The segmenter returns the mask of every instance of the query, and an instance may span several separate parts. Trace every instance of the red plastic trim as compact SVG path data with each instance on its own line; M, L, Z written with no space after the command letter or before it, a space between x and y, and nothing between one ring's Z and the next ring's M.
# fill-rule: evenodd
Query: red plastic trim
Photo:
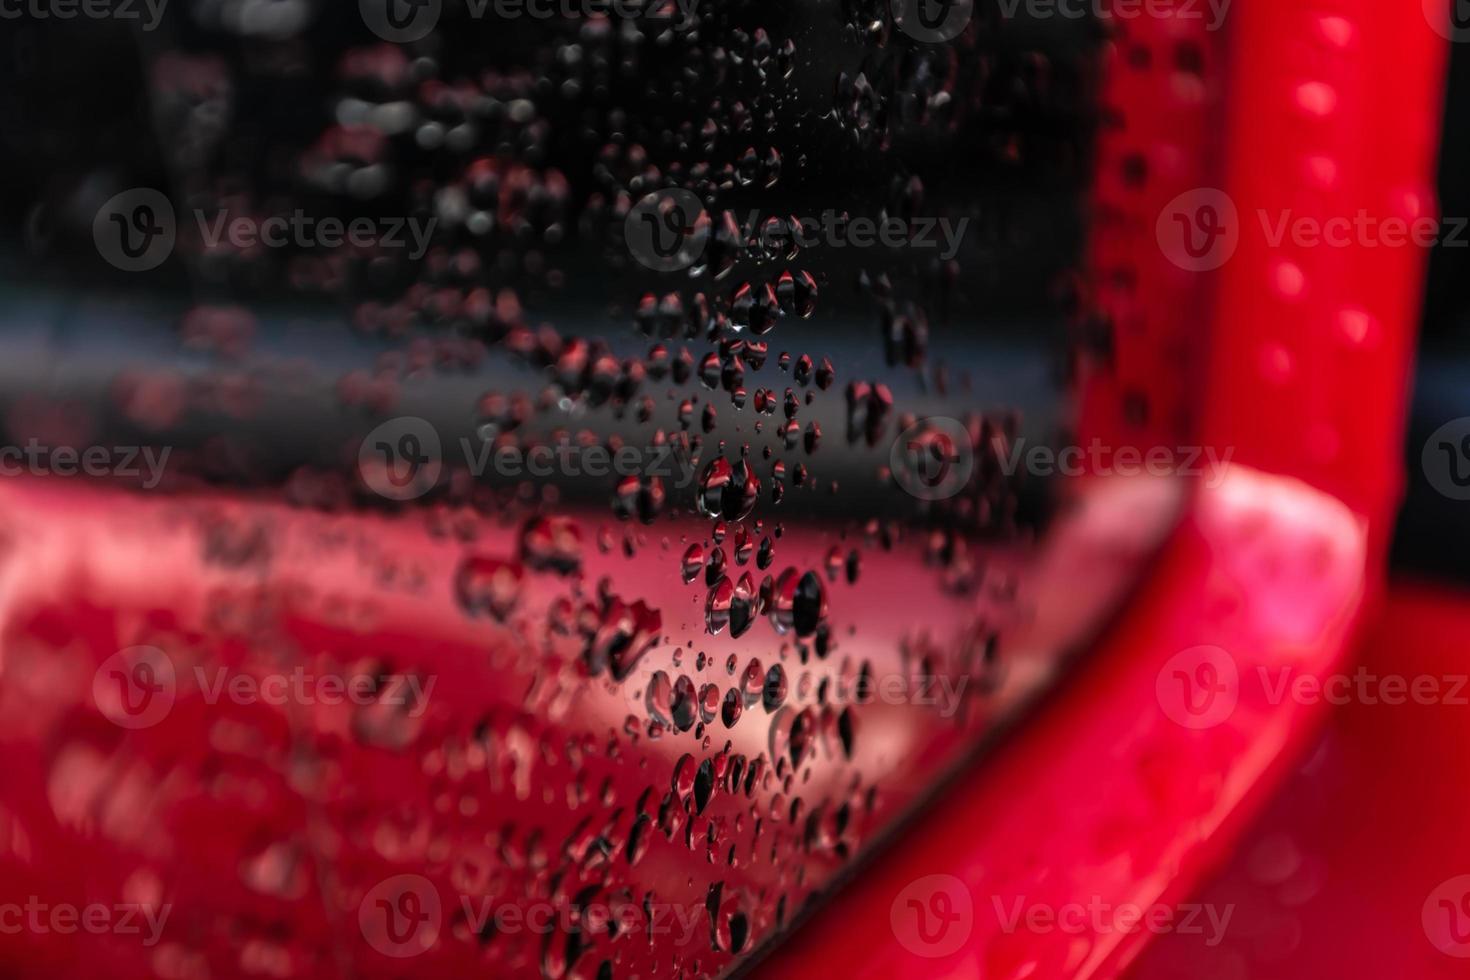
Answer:
M1113 357L1085 361L1082 432L1119 444L1172 446L1182 432L1240 463L1220 492L1197 486L1193 512L1151 587L1097 652L1097 659L1004 754L941 804L774 958L775 975L1034 977L1115 975L1142 948L1149 932L1003 930L995 905L1144 904L1177 902L1216 863L1319 723L1322 711L1260 700L1259 669L1288 664L1308 673L1334 670L1379 588L1383 551L1400 488L1404 407L1425 256L1419 248L1276 246L1262 230L1285 210L1321 221L1366 211L1380 219L1430 216L1446 45L1413 4L1288 1L1232 6L1226 32L1210 35L1199 20L1130 18L1110 55L1105 117L1118 123L1101 138L1093 255L1098 307L1113 326ZM1222 190L1238 215L1233 254L1209 272L1182 269L1158 225L1172 206L1188 214ZM1209 682L1220 662L1236 664L1239 705L1227 721L1198 732L1170 721L1162 688L1183 657L1184 673ZM1204 664L1201 644L1219 648L1229 660Z

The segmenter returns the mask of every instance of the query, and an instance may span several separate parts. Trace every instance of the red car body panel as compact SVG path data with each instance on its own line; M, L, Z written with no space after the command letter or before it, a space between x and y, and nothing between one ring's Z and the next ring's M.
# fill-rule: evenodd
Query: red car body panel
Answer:
M1218 872L1195 896L1196 901L1235 906L1233 923L1223 942L1206 948L1203 936L1164 934L1139 957L1133 975L1148 980L1208 979L1241 976L1270 980L1309 976L1464 977L1468 953L1462 902L1470 872L1470 846L1461 830L1467 784L1456 775L1466 734L1467 682L1462 639L1470 627L1470 598L1464 589L1409 580L1391 585L1380 613L1365 631L1348 678L1354 683L1346 700L1338 692L1323 731L1292 768L1282 788ZM1437 684L1434 698L1394 695L1376 682L1392 677ZM1356 696L1359 676L1369 677L1368 698Z
M920 540L901 541L847 586L826 591L838 632L826 658L786 649L787 698L758 740L711 715L703 754L646 723L658 661L633 654L622 685L587 677L586 650L609 639L620 656L665 633L659 657L710 658L699 674L724 696L748 667L704 634L704 611L675 574L677 524L634 545L631 563L583 521L580 584L529 564L523 526L486 530L470 545L526 630L460 608L463 543L451 512L437 530L373 515L323 517L252 499L190 494L158 500L37 480L9 484L0 498L0 668L7 778L0 799L0 871L14 891L43 901L170 907L162 942L147 947L115 931L0 931L0 959L48 976L345 976L506 974L656 976L717 974L736 967L845 877L848 883L761 962L771 973L1015 977L1115 975L1140 955L1148 932L1005 929L997 907L1178 902L1202 883L1322 724L1323 710L1269 698L1261 673L1285 665L1318 678L1343 667L1356 627L1375 612L1396 478L1423 255L1418 250L1273 248L1254 217L1284 210L1326 218L1366 207L1407 218L1429 214L1445 43L1418 14L1378 3L1292 1L1238 6L1222 33L1185 20L1134 18L1110 48L1106 115L1095 195L1094 304L1116 324L1112 363L1083 363L1079 432L1118 445L1203 445L1234 454L1223 483L1084 480L1084 506L1038 559L1073 567L1023 604L1050 633L1011 636L998 691L952 719L913 704L869 706L855 732L839 711L814 709L813 686L852 681L865 659L879 676L912 681L926 656L971 671L999 612L979 597L947 597ZM392 704L207 704L192 677L268 678L298 667L321 675L402 670L438 685L431 708L414 717ZM1234 259L1208 275L1182 271L1159 245L1157 219L1183 194L1218 186L1242 217ZM1183 491L1186 514L1131 605L1043 708L1003 743L994 737L1063 666L1093 614L1119 595L1087 588L1147 562ZM175 676L166 715L143 728L108 721L109 660L119 649L167 646ZM1191 727L1191 681L1215 685L1225 664L1237 672L1230 712L1210 727ZM788 529L777 567L825 568L827 536ZM551 916L546 928L474 922L464 896ZM812 763L732 778L760 754ZM1004 557L984 570L986 588L1007 589ZM590 905L630 914L612 935ZM884 854L854 869L854 858L891 836ZM961 772L983 736L996 751ZM1142 426L1129 410L1141 396L1150 409ZM743 710L765 712L759 687Z
M978 770L772 959L777 975L799 976L820 969L860 976L1051 977L1111 976L1122 972L1158 930L1003 928L1017 901L1054 911L1071 903L1164 908L1188 898L1220 861L1321 727L1328 707L1269 698L1260 682L1282 667L1321 678L1349 669L1356 626L1378 621L1385 549L1402 486L1402 436L1426 255L1419 247L1296 247L1271 241L1264 229L1286 212L1323 221L1360 212L1411 219L1436 216L1433 190L1447 45L1417 9L1365 2L1285 3L1233 9L1225 32L1208 33L1200 20L1132 19L1110 53L1106 105L1120 122L1101 134L1093 259L1099 306L1119 326L1115 366L1093 370L1084 389L1083 430L1137 445L1172 445L1182 431L1259 471L1235 471L1223 492L1198 491L1169 555L1082 674L988 767ZM1167 718L1154 686L1176 669L1172 659L1202 645L1223 648L1239 667L1238 706L1220 726L1194 731ZM1238 246L1221 268L1201 274L1180 270L1161 249L1155 222L1176 201L1188 208L1200 188L1224 189L1241 217ZM1141 390L1167 409L1142 436L1124 416L1127 393ZM1173 965L1192 976L1210 976L1217 962L1174 949ZM1314 975L1378 976L1342 955L1335 972L1304 956ZM1141 187L1125 181L1125 165L1143 159L1149 178ZM1316 947L1336 942L1325 911ZM1364 764L1369 773L1393 762L1380 754ZM956 930L967 938L948 953Z

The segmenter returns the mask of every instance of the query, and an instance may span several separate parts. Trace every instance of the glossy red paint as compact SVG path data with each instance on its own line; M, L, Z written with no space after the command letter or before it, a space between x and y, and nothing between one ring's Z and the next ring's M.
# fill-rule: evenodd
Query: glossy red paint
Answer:
M250 975L258 965L313 976L463 975L478 970L522 976L658 975L673 963L693 975L718 974L766 939L1034 696L1154 554L1176 511L1177 490L1163 480L1096 488L1051 534L1039 555L988 553L984 589L943 592L921 536L869 555L855 581L825 587L832 622L862 621L863 631L834 633L821 653L811 637L772 638L764 665L707 631L701 591L680 580L673 541L642 543L650 573L629 584L620 535L594 533L609 520L590 515L484 529L466 551L447 512L437 534L426 533L422 515L313 514L277 502L197 493L162 499L36 478L3 485L0 566L0 749L10 760L0 802L0 867L15 890L47 908L139 904L164 916L157 935L36 928L0 932L0 959L57 977L92 977L100 961L116 976ZM778 554L797 568L823 568L830 540L824 529L790 529ZM1008 561L1040 561L1047 591L1010 594ZM984 668L987 640L1015 607L1034 613L1006 636L994 675ZM391 677L360 704L344 699L345 684L372 676ZM734 724L722 714L730 690L763 724ZM684 517L691 540L708 532L706 518ZM907 616L868 612L922 607L921 629ZM935 677L974 680L959 689L933 688ZM618 917L612 931L588 907Z
M166 896L188 940L142 948L115 933L0 933L3 958L56 977L110 975L464 975L478 970L597 975L601 955L568 956L571 929L476 931L454 898L495 894L518 906L576 907L584 871L627 860L627 903L668 905L681 938L623 937L626 973L660 976L678 950L691 972L717 973L734 963L740 935L771 936L786 875L799 876L793 904L837 879L852 853L919 802L987 726L983 715L956 729L898 707L864 726L855 744L889 779L873 800L853 798L832 764L812 770L822 809L796 813L779 776L758 793L775 838L768 860L733 863L720 892L697 887L687 865L755 847L744 804L714 796L710 811L639 844L665 796L705 792L674 750L635 725L646 782L617 781L605 759L630 706L574 672L575 651L549 634L535 657L452 607L456 547L373 517L320 519L268 504L200 498L143 503L88 491L6 487L3 610L7 774L0 819L7 882L45 901L87 902L108 895L152 909ZM995 908L1175 902L1192 893L1321 722L1321 709L1270 698L1257 669L1288 665L1316 677L1340 668L1355 627L1372 609L1396 469L1421 254L1267 248L1251 216L1287 207L1325 218L1366 205L1409 216L1428 210L1443 43L1411 8L1297 1L1237 8L1221 35L1184 21L1135 19L1111 53L1109 99L1123 125L1103 138L1098 188L1097 301L1117 326L1111 364L1084 364L1083 433L1146 446L1186 439L1232 453L1236 465L1218 487L1189 486L1188 512L1144 591L1061 692L994 759L969 771L763 966L794 975L1105 976L1125 968L1148 938L1135 930L1004 929ZM301 661L326 672L405 661L442 684L435 714L407 716L385 700L357 709L249 704L205 718L199 697L182 697L159 724L127 735L94 710L99 666L123 637L169 637L171 647L253 678ZM920 547L913 541L839 598L884 670L904 674L901 628L920 603L935 634L963 638L976 610L919 592ZM1218 184L1244 218L1237 255L1218 272L1201 276L1173 266L1155 236L1156 219L1179 194ZM1079 528L1100 550L1050 602L1075 605L1091 568L1147 559L1140 541L1099 531L1134 522L1133 508ZM663 610L663 631L697 642L703 625L686 589L649 577L635 596ZM405 967L388 954L426 937L364 922L378 907L414 922L437 900L436 943ZM524 585L522 613L549 623L557 591L546 578ZM835 762L845 740L837 718L815 720L814 751ZM511 528L481 542L489 560L516 566L522 548ZM782 563L819 567L818 543L793 534ZM1119 491L1172 518L1174 491ZM621 572L583 541L588 583ZM1021 681L1058 669L1051 655L1019 663ZM398 881L429 860L448 869L439 880ZM398 753L423 727L435 730L431 752ZM584 801L598 799L605 821L578 818ZM1001 704L1019 708L1037 688L1030 683ZM1137 394L1154 408L1146 420L1131 417ZM748 745L741 754L790 752L789 746ZM456 829L431 835L428 810ZM1234 697L1215 688L1235 669ZM282 547L266 568L257 547ZM967 899L969 928L952 930ZM635 633L641 613L621 608Z
M1084 362L1083 430L1145 446L1186 433L1242 463L1223 492L1200 491L1168 558L1085 670L991 766L979 768L771 960L776 975L1072 977L1117 975L1145 945L1151 931L1097 928L1092 917L1078 930L1002 928L1005 912L1038 904L1054 913L1071 905L1180 902L1231 849L1238 833L1321 725L1326 707L1268 698L1198 732L1170 722L1154 689L1180 656L1202 644L1221 647L1240 666L1240 706L1267 671L1288 667L1314 675L1342 668L1357 624L1373 617L1380 588L1383 552L1401 487L1402 429L1424 261L1422 249L1273 245L1261 224L1287 210L1322 221L1360 211L1408 219L1431 214L1446 44L1413 4L1291 2L1234 6L1224 32L1208 33L1198 20L1128 19L1109 59L1107 104L1118 123L1101 141L1093 260L1099 309L1118 327L1113 362ZM1185 272L1167 258L1154 225L1171 201L1198 207L1200 187L1224 190L1239 215L1236 252L1215 271ZM1173 411L1143 421L1126 417L1132 390ZM1336 977L1383 974L1336 956ZM926 913L938 946L913 941ZM952 953L944 947L956 928L966 936ZM974 912L968 923L953 911L966 901Z
M1203 935L1164 935L1139 958L1133 975L1143 980L1219 980L1242 977L1271 980L1305 977L1464 977L1470 968L1464 914L1470 846L1462 827L1467 801L1461 761L1470 707L1463 639L1470 631L1470 595L1463 589L1401 581L1390 588L1383 608L1343 672L1350 686L1334 685L1323 693L1334 703L1325 730L1289 774L1282 789L1242 839L1229 863L1193 897L1196 902L1234 907L1231 927L1213 947ZM1396 693L1388 678L1401 677L1406 691Z
M784 946L771 963L776 975L796 977L822 963L839 974L874 977L918 975L999 978L1114 975L1137 949L1145 935L1115 927L1111 916L1050 928L1032 909L1066 916L1071 907L1166 906L1187 896L1194 882L1225 853L1243 815L1314 729L1322 711L1273 698L1260 673L1285 664L1306 675L1326 675L1338 666L1364 601L1365 526L1343 504L1294 480L1260 474L1241 467L1220 488L1205 491L1143 591L1089 661L985 769L975 772L902 835L902 841ZM852 943L850 935L874 936L873 942Z

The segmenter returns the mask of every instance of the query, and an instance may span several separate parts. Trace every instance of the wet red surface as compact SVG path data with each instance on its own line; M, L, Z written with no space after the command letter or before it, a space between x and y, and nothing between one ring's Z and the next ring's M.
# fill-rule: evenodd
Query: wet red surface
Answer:
M1464 832L1464 816L1470 803L1463 773L1465 748L1470 731L1470 672L1463 639L1470 631L1470 594L1462 589L1405 582L1393 588L1355 656L1342 666L1343 682L1325 688L1322 697L1333 705L1324 730L1225 866L1192 900L1234 910L1221 942L1210 944L1206 935L1165 934L1141 956L1132 975L1143 980L1270 980L1305 977L1461 977L1470 974L1470 840Z
M163 916L148 934L42 925L0 934L4 956L55 976L91 976L104 959L115 976L249 975L258 967L317 976L395 976L410 956L414 972L450 976L479 969L556 976L716 973L764 941L965 756L1049 682L1168 531L1176 494L1168 481L1097 489L1036 553L991 554L976 587L947 592L922 535L868 553L857 576L817 573L823 609L776 596L753 629L771 634L762 663L725 635L707 634L704 589L679 575L677 534L642 543L637 567L592 516L485 528L468 544L421 518L311 515L276 504L203 497L147 498L34 479L5 485L0 620L0 745L11 761L0 797L0 857L9 887L47 909L126 906ZM796 529L783 534L774 568L823 568L828 535ZM873 612L923 608L923 620ZM819 636L823 622L862 624ZM1039 562L1034 580L1008 566ZM705 533L707 521L688 517L690 535Z
M1194 977L1206 961L1188 957L1177 916L1211 874L1280 780L1315 744L1329 705L1280 693L1281 671L1321 682L1346 669L1356 626L1373 621L1383 555L1402 482L1404 394L1420 302L1424 257L1421 249L1313 248L1269 243L1259 234L1258 215L1288 212L1320 219L1365 209L1408 220L1434 212L1432 181L1439 129L1446 44L1417 10L1362 1L1240 6L1225 32L1207 34L1198 21L1146 18L1128 24L1114 53L1105 102L1123 122L1101 141L1093 254L1101 307L1126 336L1084 390L1083 429L1125 434L1130 384L1179 415L1150 417L1153 438L1180 419L1205 446L1232 447L1237 461L1311 485L1266 479L1292 492L1250 495L1255 513L1207 492L1151 584L1085 671L991 767L962 787L789 945L775 967L793 976L822 969L862 976L1116 976L1161 932L1171 935L1159 955ZM1463 901L1431 889L1465 869L1415 873L1390 922L1366 913L1383 907L1349 894L1358 939L1319 961L1294 956L1282 976L1431 976L1459 965L1422 947L1425 900ZM1186 272L1153 234L1153 219L1200 191L1224 190L1241 219L1233 252L1214 269ZM1224 664L1239 666L1236 708L1196 731L1166 719L1166 676L1218 689ZM1425 746L1402 756L1380 746L1349 773L1337 806L1367 815L1378 808L1375 780L1385 766L1421 770L1400 778L1425 786ZM1353 957L1385 930L1407 935L1413 954ZM1164 918L1151 929L1116 918L1130 904ZM1431 852L1455 817L1444 808L1422 838ZM1251 960L1213 958L1231 976L1261 976ZM1241 535L1215 535L1209 514L1242 518ZM1327 945L1341 928L1325 911L1315 941ZM1461 631L1436 615L1441 650ZM878 935L886 923L890 936L857 947L846 937ZM1232 934L1219 907L1213 937ZM1139 188L1126 179L1143 166L1151 179ZM1400 835L1417 833L1406 809Z
M772 973L873 976L1107 976L1137 962L1143 976L1437 975L1460 966L1459 803L1453 771L1417 764L1458 743L1456 713L1343 710L1259 825L1257 812L1318 739L1330 704L1279 694L1279 670L1320 682L1348 669L1355 627L1371 620L1370 663L1415 640L1416 671L1448 671L1465 621L1455 600L1405 593L1373 619L1383 543L1399 485L1403 396L1418 302L1419 250L1273 248L1245 235L1231 263L1205 276L1182 269L1156 236L1156 218L1178 197L1218 184L1243 216L1284 209L1321 217L1372 207L1405 219L1429 213L1443 44L1419 15L1369 0L1239 6L1226 35L1168 19L1134 20L1110 48L1091 264L1114 349L1082 367L1080 433L1144 447L1186 440L1234 453L1227 480L1188 489L1184 522L1134 603L1089 657L1068 661L1177 512L1176 492L1109 495L1038 549L969 553L963 540L871 542L851 581L830 531L790 526L779 544L759 664L705 631L745 627L752 591L740 581L682 582L679 555L711 534L709 522L675 514L648 533L608 533L570 507L530 524L315 514L276 502L186 494L145 499L16 480L0 499L0 751L0 872L31 924L16 931L0 918L0 961L51 977L216 976L707 975L761 945L849 869L851 885L765 962ZM1033 719L919 815L875 865L855 860L1052 680L1067 682ZM844 709L864 669L878 693L934 676L977 679L952 714L909 697ZM1128 929L1115 914L1124 905L1174 915L1184 902L1231 912L1203 951L1184 928ZM261 692L298 674L369 680L360 705L313 688L276 702ZM584 385L588 347L554 337L545 360ZM844 378L875 425L888 387ZM630 513L659 509L637 486L618 499ZM143 418L179 416L168 398L134 409ZM1425 846L1402 857L1373 842L1418 838ZM1016 593L1014 569L1048 565ZM716 509L749 510L722 490ZM995 666L987 643L1004 628Z
M1277 696L1263 680L1284 669L1296 676L1323 677L1339 669L1365 596L1365 542L1360 527L1342 504L1297 482L1236 469L1221 489L1204 493L1143 593L1072 682L994 759L946 796L889 852L783 948L771 964L777 976L802 976L823 964L841 974L868 977L923 975L998 978L1114 975L1153 934L1119 917L1129 907L1171 914L1229 848L1234 834L1316 731L1326 707ZM860 946L842 941L851 933L885 937Z

